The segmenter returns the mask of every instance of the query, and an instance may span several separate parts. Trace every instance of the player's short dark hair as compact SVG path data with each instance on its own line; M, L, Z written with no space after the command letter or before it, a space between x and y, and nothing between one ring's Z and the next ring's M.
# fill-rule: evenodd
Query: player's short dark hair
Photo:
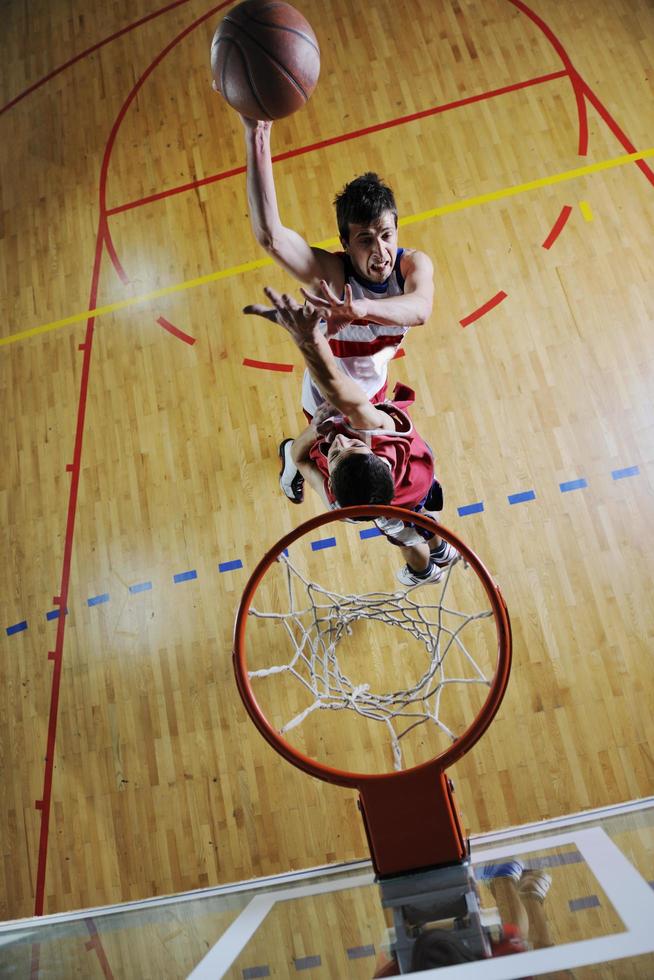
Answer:
M391 211L394 217L396 226L398 214L393 190L374 172L368 172L348 182L334 201L338 227L340 237L345 241L349 241L349 225L354 223L366 226L379 219L385 211Z
M393 478L389 468L380 457L373 454L353 453L336 462L330 473L331 489L338 503L342 507L364 504L388 504L392 501L395 490Z

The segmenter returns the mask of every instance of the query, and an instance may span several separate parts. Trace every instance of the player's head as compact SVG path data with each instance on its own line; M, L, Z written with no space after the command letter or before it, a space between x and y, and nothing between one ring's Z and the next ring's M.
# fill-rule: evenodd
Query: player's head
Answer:
M368 172L347 184L335 200L337 220L341 242L350 257L356 272L363 277L374 282L384 282L391 274L397 253L397 208L393 192L375 173Z
M392 474L388 463L383 459L375 455L363 441L338 435L333 442L328 454L328 463L330 487L339 505L343 507L361 504L387 504L392 501L395 490Z

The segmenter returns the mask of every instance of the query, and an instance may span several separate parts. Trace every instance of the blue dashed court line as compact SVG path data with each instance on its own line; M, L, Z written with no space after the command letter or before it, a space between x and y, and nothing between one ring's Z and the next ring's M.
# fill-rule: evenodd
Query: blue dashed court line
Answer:
M570 911L578 911L590 908L599 907L601 904L600 900L597 895L591 895L580 898L571 900L568 903Z
M588 484L585 478L576 479L558 484L561 492L562 493L587 488Z
M242 561L239 559L223 562L218 564L218 569L221 573L238 569L243 567Z
M361 530L359 533L360 539L364 540L382 535L382 532L377 527L373 527L373 528Z
M582 855L579 851L571 851L561 854L548 855L541 857L529 858L529 867L533 869L541 869L550 868L579 863L584 863L584 859Z
M537 497L534 490L529 490L509 495L507 498L510 505L513 505L533 500Z
M329 538L322 539L312 542L311 543L311 549L314 551L322 550L327 548L336 547L336 540L334 536Z
M641 475L640 467L636 464L611 471L611 476L614 481L635 477ZM535 490L527 490L507 496L509 506L537 499ZM588 482L584 477L560 483L559 488L561 493L588 488ZM485 508L483 501L457 507L457 513L461 517L484 512ZM240 558L219 563L218 569L221 573L242 568L243 564ZM336 546L336 540L332 537L310 543L312 550L316 551ZM145 581L129 586L129 593L134 594L152 590L153 586L151 581ZM6 628L6 635L11 636L20 633L28 629L27 619ZM174 584L198 578L196 570L190 570L173 576ZM111 597L107 593L87 598L87 605L91 607L109 602ZM364 540L381 536L382 532L376 526L359 531L360 538ZM58 607L46 612L45 616L48 621L57 620L62 612ZM288 557L288 548L282 553ZM68 609L64 612L68 616Z
M457 508L458 515L462 517L477 513L484 512L484 506L483 502L476 502L476 503L465 505Z
M318 954L313 956L308 956L300 958L294 960L295 968L299 971L313 968L321 966L321 958Z
M59 619L61 612L60 608L56 608L46 612L46 620L50 621ZM68 615L68 610L66 608L65 615Z
M623 469L613 470L611 473L613 480L618 480L635 476L640 475L640 470L638 466L632 466Z
M108 593L98 595L94 596L87 599L87 605L90 607L109 602L110 598Z
M375 956L375 949L374 945L366 945L346 949L348 959L357 959Z
M242 971L243 980L259 980L259 978L270 977L270 970L268 965L260 965L246 968L245 967Z
M27 630L28 624L26 620L25 620L6 628L6 632L8 636Z

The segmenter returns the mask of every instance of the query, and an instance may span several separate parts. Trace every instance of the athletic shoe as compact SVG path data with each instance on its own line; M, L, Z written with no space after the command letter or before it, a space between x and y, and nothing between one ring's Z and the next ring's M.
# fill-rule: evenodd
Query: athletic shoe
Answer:
M525 869L523 873L518 886L518 890L521 896L528 896L533 897L542 902L545 898L552 882L551 876L546 872L539 870Z
M457 561L460 557L459 553L453 545L443 539L442 542L445 546L443 553L436 556L436 552L443 546L441 545L436 549L432 549L430 553L432 561L440 568L444 568Z
M288 499L295 504L299 504L303 502L304 496L304 478L297 469L291 455L291 450L294 440L289 438L281 441L278 452L281 462L281 466L279 478L280 486L283 492Z
M400 583L406 586L416 586L440 581L444 571L432 561L429 574L423 577L417 574L410 568L408 564L406 565L396 573L396 577Z
M478 881L486 881L497 878L512 878L516 883L520 881L523 874L524 868L523 863L516 859L507 862L496 864L489 864L485 865L480 869L475 871L475 876Z

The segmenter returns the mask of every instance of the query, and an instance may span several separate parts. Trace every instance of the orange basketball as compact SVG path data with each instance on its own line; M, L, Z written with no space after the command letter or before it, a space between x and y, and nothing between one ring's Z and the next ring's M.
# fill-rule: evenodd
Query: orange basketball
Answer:
M216 30L211 47L211 69L216 86L230 106L248 118L272 120L290 115L306 103L316 86L320 69L320 50L313 30L302 14L289 4L278 0L244 0L225 16Z

